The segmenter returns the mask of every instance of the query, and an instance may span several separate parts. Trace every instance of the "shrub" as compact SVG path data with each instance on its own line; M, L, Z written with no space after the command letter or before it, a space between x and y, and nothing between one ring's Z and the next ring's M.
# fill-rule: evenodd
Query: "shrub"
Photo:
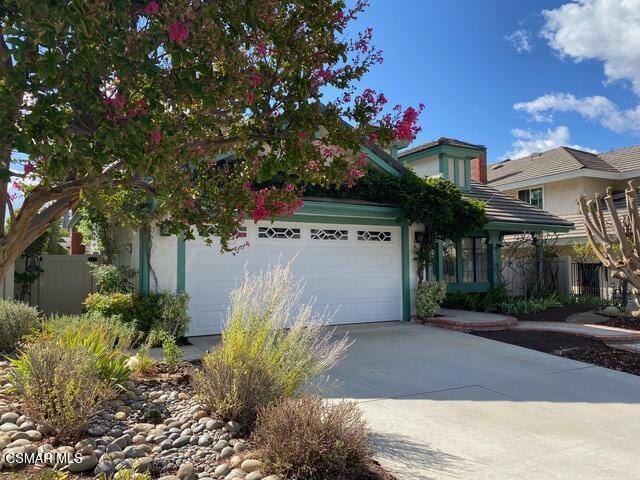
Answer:
M441 304L445 297L446 291L446 285L444 282L436 281L427 281L418 285L415 292L415 304L417 316L425 318L433 316Z
M175 338L170 333L165 330L153 330L148 337L148 344L155 344L158 340L162 347L163 359L169 368L170 371L175 371L177 368L182 358L182 352L180 348L176 343Z
M305 396L299 399L285 399L260 411L253 437L268 471L289 478L302 478L310 480L320 480L357 478L366 468L371 459L372 453L368 429L361 410L355 402L349 401L330 403L317 396Z
M485 312L495 312L499 310L501 303L508 301L509 297L504 285L498 285L491 288L486 292L472 293L451 292L446 295L443 306L447 308Z
M223 329L221 346L205 355L202 371L195 378L196 389L202 402L215 413L226 419L236 420L250 427L255 419L258 408L274 401L283 396L292 396L317 375L336 364L350 344L346 338L335 341L331 339L333 332L325 329L327 321L323 316L313 314L312 305L300 302L303 291L301 284L293 282L290 264L251 276L247 274L242 285L231 293L229 312Z
M512 298L500 304L500 309L503 313L510 314L526 314L535 313L546 310L552 306L559 304L559 298L557 294L553 294L546 297L518 298Z
M96 293L92 293L87 296L83 304L85 311L90 314L98 314L106 317L119 316L124 323L136 323L135 310L136 298L134 294L126 293L114 293L110 294Z
M14 351L19 341L28 333L39 326L40 322L37 309L26 304L9 300L0 300L0 352L10 352Z
M51 429L58 441L76 440L85 430L88 423L99 411L111 392L98 377L93 358L87 354L86 349L80 346L70 346L49 340L43 340L28 344L18 358L12 361L14 368L10 374L10 379L16 392L21 395L25 412L31 419Z
M136 271L128 267L120 265L102 265L91 263L90 268L91 272L97 282L100 293L131 293L133 290L133 281Z
M104 382L109 385L121 383L129 378L130 372L127 362L130 350L138 335L134 327L123 323L116 317L110 318L95 314L85 314L78 316L64 316L54 317L43 323L43 328L34 338L36 342L44 340L50 340L70 349L81 348L85 350L93 360L98 377Z
M187 293L172 294L167 292L150 294L146 296L140 296L132 294L114 293L110 294L96 293L90 294L84 301L84 309L90 313L98 313L105 316L120 316L123 322L136 325L137 329L146 335L154 329L161 329L170 332L176 339L185 335L190 321L187 310L189 297Z

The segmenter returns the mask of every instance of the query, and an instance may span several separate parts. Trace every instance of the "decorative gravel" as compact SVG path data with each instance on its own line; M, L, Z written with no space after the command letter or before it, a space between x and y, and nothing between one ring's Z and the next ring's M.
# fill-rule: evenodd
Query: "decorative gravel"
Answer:
M277 476L262 477L261 463L242 434L240 425L210 417L194 397L190 382L190 375L194 367L188 363L181 364L177 373L160 372L150 377L126 382L123 390L88 427L86 437L72 445L52 446L45 430L22 414L19 400L7 392L6 373L10 367L7 362L0 362L0 470L24 469L28 473L52 466L47 464L23 465L5 463L8 453L52 452L78 454L80 460L66 465L57 465L79 476L92 477L104 474L109 479L119 470L131 469L137 472L150 472L153 478L165 480L229 480L239 478L247 480L277 480Z

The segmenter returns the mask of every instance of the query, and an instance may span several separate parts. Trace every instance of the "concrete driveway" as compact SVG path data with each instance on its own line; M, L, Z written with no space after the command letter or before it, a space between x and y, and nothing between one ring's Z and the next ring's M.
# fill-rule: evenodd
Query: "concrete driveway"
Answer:
M380 462L402 479L474 479L508 480L623 479L640 478L640 377L630 375L461 333L406 323L388 323L339 327L338 334L348 330L356 341L345 360L330 373L338 385L327 392L329 398L350 398L359 402L373 430Z

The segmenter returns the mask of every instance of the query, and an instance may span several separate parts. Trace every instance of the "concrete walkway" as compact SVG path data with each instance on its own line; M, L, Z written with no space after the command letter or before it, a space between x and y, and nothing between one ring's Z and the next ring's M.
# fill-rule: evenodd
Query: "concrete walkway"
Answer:
M459 331L482 330L502 330L510 328L517 324L517 319L506 315L480 312L440 308L435 317L426 319L421 323Z
M341 326L338 335L348 331L355 342L344 361L332 371L329 380L336 387L327 389L326 396L333 399L350 398L359 402L373 430L380 461L402 479L537 480L591 480L636 478L640 452L640 378L630 375L454 331L406 323Z

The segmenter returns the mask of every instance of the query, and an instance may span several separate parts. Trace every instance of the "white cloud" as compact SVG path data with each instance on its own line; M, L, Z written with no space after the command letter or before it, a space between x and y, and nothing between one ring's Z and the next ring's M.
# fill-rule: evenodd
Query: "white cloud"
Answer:
M579 62L593 60L602 62L607 82L620 81L628 81L636 95L640 97L640 0L577 0L551 10L545 10L541 13L546 21L541 34L560 56ZM604 96L596 95L579 98L569 93L549 93L529 101L514 104L514 109L528 113L534 121L552 121L554 112L573 112L608 129L619 133L626 132L640 133L640 105L625 109Z
M640 95L640 0L578 0L555 9L542 11L545 21L542 34L552 48L562 56L570 58L577 62L593 59L602 61L604 65L604 73L609 81L624 80L630 81L636 94Z
M593 96L578 98L574 94L564 93L549 93L528 102L521 102L514 105L514 110L526 112L537 122L552 121L554 112L574 112L589 120L595 121L607 128L619 133L627 131L633 131L640 132L640 105L633 109L623 109L604 96Z
M538 132L522 129L513 129L511 132L514 138L512 145L512 149L504 154L501 159L511 158L514 159L530 155L537 152L543 152L561 146L567 146L577 149L596 153L596 150L578 145L570 145L570 131L568 127L564 126L559 126L542 132Z
M532 35L528 30L520 29L512 32L511 34L504 37L512 46L518 53L530 53L533 49Z

